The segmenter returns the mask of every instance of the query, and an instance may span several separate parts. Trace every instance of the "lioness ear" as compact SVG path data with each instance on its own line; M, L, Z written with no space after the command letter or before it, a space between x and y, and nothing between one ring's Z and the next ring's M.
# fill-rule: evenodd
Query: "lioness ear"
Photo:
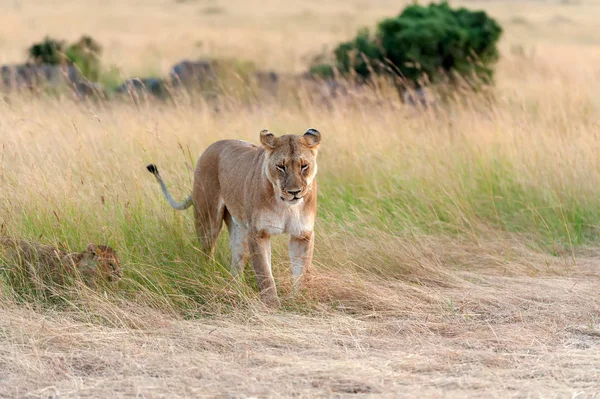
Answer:
M315 129L311 128L309 128L305 133L303 136L305 140L308 147L313 147L318 146L321 140L321 135L319 131Z
M276 140L275 136L266 129L265 129L260 132L260 139L261 143L264 147L270 149L274 149Z

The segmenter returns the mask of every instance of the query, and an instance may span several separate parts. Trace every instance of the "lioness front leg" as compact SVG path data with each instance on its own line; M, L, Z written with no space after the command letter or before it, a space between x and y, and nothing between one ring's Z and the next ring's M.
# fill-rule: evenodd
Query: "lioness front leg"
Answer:
M271 263L271 250L270 235L263 233L253 234L249 237L249 243L251 255L252 266L255 272L257 278L257 282L261 297L264 303L270 306L279 306L279 301L277 294L275 282L272 274Z
M230 269L233 276L236 277L242 272L249 258L248 234L245 228L234 219L229 212L225 212L225 221L228 228L230 240L231 260L231 264Z
M289 244L289 253L292 269L293 278L294 278L293 284L294 294L297 294L300 285L300 281L304 272L308 272L312 261L314 245L314 232L310 232L299 236L291 236Z

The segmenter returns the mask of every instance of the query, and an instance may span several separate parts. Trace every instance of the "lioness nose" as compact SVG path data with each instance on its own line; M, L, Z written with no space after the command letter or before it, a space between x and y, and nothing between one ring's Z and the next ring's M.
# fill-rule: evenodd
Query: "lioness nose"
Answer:
M287 192L290 194L295 196L301 192L301 190L288 190Z

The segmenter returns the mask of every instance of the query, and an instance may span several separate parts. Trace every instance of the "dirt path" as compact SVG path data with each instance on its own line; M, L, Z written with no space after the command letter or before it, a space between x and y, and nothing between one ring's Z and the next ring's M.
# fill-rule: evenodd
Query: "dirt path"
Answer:
M192 321L170 319L157 314L143 315L144 326L140 328L110 328L82 322L66 314L41 314L11 306L0 309L0 397L134 397L161 398L186 397L346 397L354 394L389 397L538 397L600 398L600 280L596 261L582 259L577 271L568 276L548 277L504 277L463 274L465 284L459 288L425 288L431 300L427 312L420 308L391 312L322 312L315 316L280 313L250 312L240 315ZM394 282L385 289L395 290Z

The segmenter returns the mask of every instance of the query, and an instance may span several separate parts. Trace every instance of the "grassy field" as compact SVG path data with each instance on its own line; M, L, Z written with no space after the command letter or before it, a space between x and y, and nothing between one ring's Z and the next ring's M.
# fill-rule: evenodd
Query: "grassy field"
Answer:
M355 93L327 108L300 91L297 102L268 100L251 107L233 98L225 98L218 112L182 98L177 104L74 104L70 99L11 97L0 100L0 233L81 250L90 242L107 243L119 251L126 277L114 289L98 292L79 287L54 301L24 295L0 280L0 397L281 397L345 397L353 394L392 397L597 397L600 393L600 122L600 36L596 28L600 2L517 2L498 1L451 4L486 9L506 27L495 90L487 95L459 95L455 104L422 112L403 105L384 87ZM98 2L90 0L51 2L7 1L0 17L0 63L21 62L26 46L48 34L72 40L87 32L105 45L104 64L118 66L123 76L164 75L175 61L202 56L239 57L280 72L301 72L312 55L354 34L357 28L399 11L404 3L380 1L227 2L220 0ZM260 304L251 268L247 267L244 284L235 285L228 274L227 234L221 236L216 261L206 261L193 234L192 211L178 212L169 208L145 165L154 161L174 194L181 199L190 191L193 165L201 152L216 139L235 138L258 143L259 131L265 127L277 133L300 133L313 126L324 134L319 159L319 213L313 277L300 296L293 299L285 238L275 239L273 262L283 308L270 313Z

